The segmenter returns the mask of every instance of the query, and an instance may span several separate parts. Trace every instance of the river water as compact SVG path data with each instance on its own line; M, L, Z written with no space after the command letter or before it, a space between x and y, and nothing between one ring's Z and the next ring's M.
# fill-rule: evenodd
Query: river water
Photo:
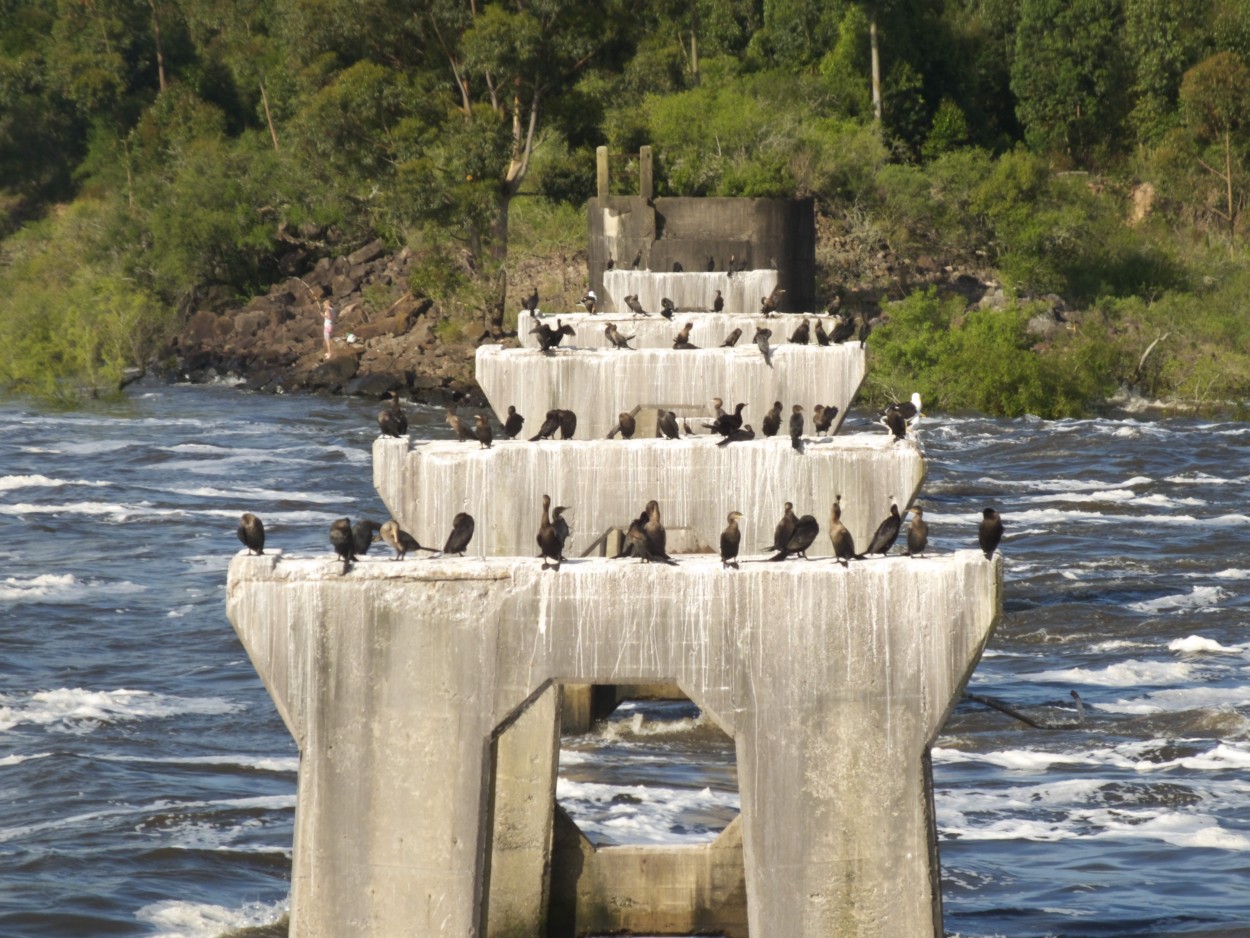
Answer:
M240 510L264 517L270 544L291 553L328 553L326 526L339 516L386 518L370 480L375 403L342 399L249 395L227 387L132 387L123 401L68 413L0 402L0 870L0 935L212 937L278 919L286 912L298 754L224 615L224 582ZM962 937L1250 935L1250 635L1250 427L1232 422L1133 418L1052 422L938 416L922 425L929 470L922 497L935 551L972 547L980 507L995 503L1005 517L1006 614L968 688L971 693L1021 711L1040 729L972 699L959 703L933 751L946 929ZM689 704L628 704L600 731L564 741L559 797L590 836L601 842L687 842L710 838L737 810L732 750ZM446 437L440 412L413 407L413 436ZM866 415L852 413L847 431L868 430Z

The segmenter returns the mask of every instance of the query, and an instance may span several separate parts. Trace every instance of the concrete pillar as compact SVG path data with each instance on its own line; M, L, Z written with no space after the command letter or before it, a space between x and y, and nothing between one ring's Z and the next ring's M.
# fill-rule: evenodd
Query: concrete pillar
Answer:
M490 820L491 784L504 728L520 723L553 683L652 683L673 680L736 740L749 931L792 938L935 936L935 838L924 785L924 756L971 673L1001 613L1001 560L986 561L977 549L922 559L899 558L853 563L850 567L798 561L722 571L716 558L688 558L675 567L603 560L572 561L555 574L529 558L390 561L365 557L346 576L330 551L311 558L236 555L229 568L227 614L302 751L292 875L291 938L482 936L486 931L496 833ZM683 878L705 875L706 864L682 865L667 857L633 865L658 866L664 877L641 876L630 902L640 915L618 913L631 931L679 888L684 896L717 895ZM542 786L542 769L519 774Z
M535 556L543 493L573 510L567 515L573 531L565 556L579 556L610 528L626 529L651 498L657 499L673 545L678 529L689 528L693 543L716 551L730 510L742 511L743 556L757 556L770 543L785 501L793 502L797 515L812 514L825 530L835 495L842 494L843 521L862 550L888 511L892 495L904 509L920 486L926 469L918 447L910 441L893 442L886 432L844 435L809 441L802 456L793 450L788 436L717 447L716 437L702 436L679 439L577 440L534 443L498 440L486 451L475 442L440 441L411 444L405 439L379 438L374 445L374 484L391 514L422 544L441 546L457 512L466 511L477 521L469 552L477 556ZM829 554L830 542L823 532L813 549L813 556Z
M648 201L652 201L654 194L652 147L644 145L640 148L639 157L639 196Z
M481 345L476 352L476 378L498 419L503 420L511 404L525 417L528 436L536 434L548 409L572 408L578 417L576 439L602 439L618 422L619 412L664 406L680 418L706 415L711 398L748 403L744 418L760 434L763 418L775 400L784 403L783 423L795 403L805 406L809 431L815 404L838 406L839 416L832 429L836 432L864 377L865 353L857 344L825 347L784 344L772 348L769 362L749 339L733 348L607 350L559 348L552 352Z
M609 156L607 146L597 146L596 151L596 164L597 198L606 200L610 195Z

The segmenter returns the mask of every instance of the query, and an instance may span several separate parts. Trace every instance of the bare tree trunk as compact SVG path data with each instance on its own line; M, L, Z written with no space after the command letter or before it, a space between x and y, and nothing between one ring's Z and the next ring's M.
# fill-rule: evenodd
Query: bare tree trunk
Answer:
M271 136L275 151L280 151L279 143L275 128L271 114L266 89L262 80L259 85L268 126Z
M869 32L871 56L871 77L872 99L875 120L879 125L882 120L882 105L880 71L880 59L877 26L877 14L875 5L871 5L870 11Z
M163 50L156 0L147 0L152 14L153 30L156 52L156 58L158 70L159 91L164 92L167 86L163 57Z
M1227 199L1227 212L1230 229L1230 238L1235 238L1236 230L1236 219L1231 170L1231 143L1230 130L1226 127L1225 132L1225 175Z
M698 29L697 0L691 0L690 6L691 14L691 40L690 44L692 81L695 86L699 85L700 80L697 35Z

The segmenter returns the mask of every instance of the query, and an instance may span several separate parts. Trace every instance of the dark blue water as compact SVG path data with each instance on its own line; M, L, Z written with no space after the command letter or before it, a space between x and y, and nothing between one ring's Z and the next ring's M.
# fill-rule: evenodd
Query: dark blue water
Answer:
M287 896L298 754L224 616L224 581L241 510L264 516L270 543L293 553L328 553L325 530L336 516L386 516L370 482L375 404L341 399L249 395L229 388L149 387L82 413L48 413L14 402L0 404L0 862L0 936L129 935L205 938L282 916ZM1250 432L1240 423L1130 419L1060 422L930 418L922 431L930 471L922 496L936 550L970 547L981 505L998 504L1007 524L1007 614L968 690L1023 710L1042 730L969 700L958 705L934 752L946 927L962 937L1250 935L1250 891L1243 886L1250 861L1250 536ZM561 798L603 840L683 841L708 836L736 809L731 751L691 713L674 704L622 711L609 729L566 743ZM440 413L411 409L414 435L445 436ZM1080 725L1072 690L1086 705Z

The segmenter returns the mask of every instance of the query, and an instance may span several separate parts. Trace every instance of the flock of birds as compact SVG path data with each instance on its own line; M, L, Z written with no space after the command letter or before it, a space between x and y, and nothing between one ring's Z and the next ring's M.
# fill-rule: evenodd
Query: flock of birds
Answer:
M395 550L394 560L404 560L408 553L424 551L440 556L463 556L474 534L475 519L465 511L453 518L452 529L441 550L423 546L393 518L384 523L344 518L332 522L328 538L346 573L379 540ZM835 561L847 567L850 561L887 555L900 535L903 517L893 496L888 514L879 524L866 549L858 552L851 533L842 522L841 494L834 496L828 531ZM628 526L619 558L633 557L644 563L677 564L666 551L666 535L658 502L654 498ZM791 502L785 502L783 514L775 529L769 561L781 561L795 556L805 559L821 528L813 515L796 516ZM543 570L560 568L571 529L563 515L572 509L568 506L551 507L551 498L544 494L537 538ZM743 422L744 402L726 411L721 398L712 401L712 420L702 426L723 437L718 446L755 438L751 426ZM922 416L920 396L913 393L911 401L891 404L879 419L896 440L904 438L913 422ZM446 421L462 443L475 438L483 449L492 447L493 432L485 416L478 413L471 428L455 411L454 404L447 409ZM731 511L719 541L722 568L739 569L742 512ZM391 391L390 404L376 415L381 435L405 438L409 426L397 392ZM1002 519L993 507L985 507L978 529L978 542L987 560L991 559L1003 535ZM549 410L539 433L529 440L550 439L559 431L563 440L573 437L577 417L571 410ZM237 528L237 536L251 554L263 554L266 534L262 520L252 513L244 513ZM928 546L928 524L919 505L906 510L914 516L906 536L907 556L923 556ZM802 452L804 408L795 403L788 423L793 448ZM764 436L775 436L780 430L783 405L778 400L762 421ZM827 431L839 412L835 405L814 407L816 431ZM513 440L521 431L525 419L510 405L503 425L506 437ZM674 412L669 411L660 415L659 428L664 437L675 439L681 435ZM637 426L633 414L620 413L618 425L608 436L632 437Z

